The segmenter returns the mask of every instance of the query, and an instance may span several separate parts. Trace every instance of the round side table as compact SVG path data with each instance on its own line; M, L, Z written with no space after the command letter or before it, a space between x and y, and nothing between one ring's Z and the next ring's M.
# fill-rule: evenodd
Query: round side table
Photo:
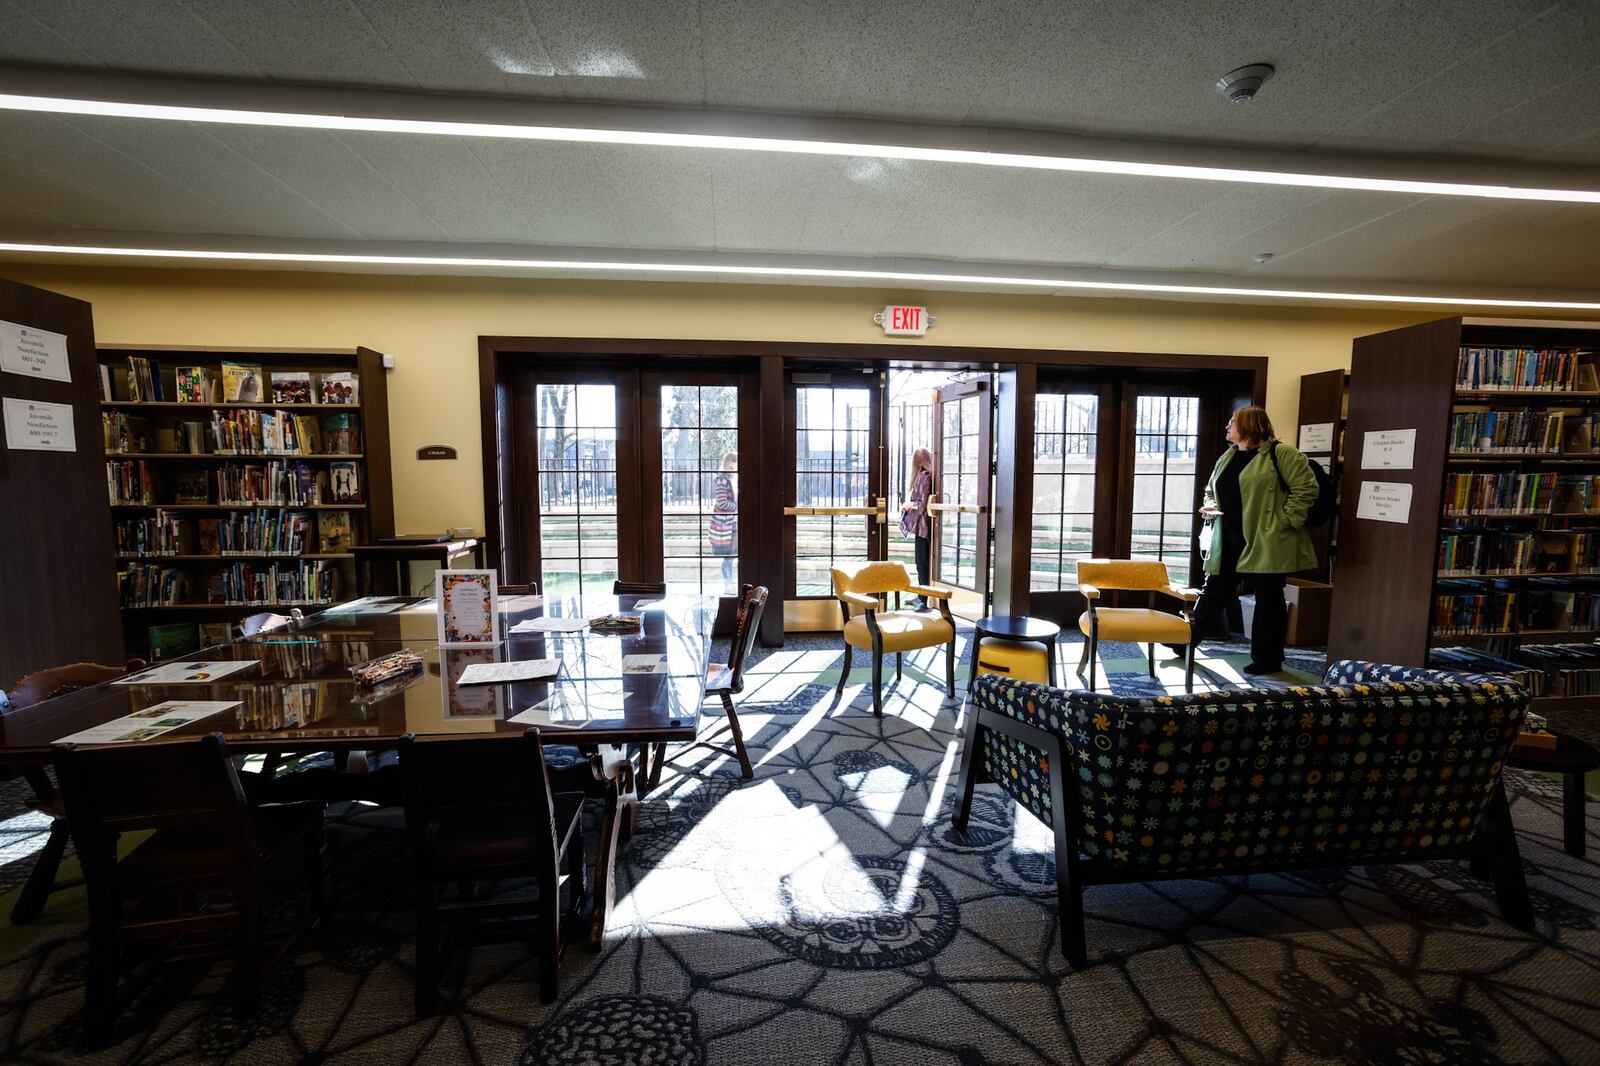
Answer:
M984 637L992 637L1006 640L1041 644L1045 648L1048 682L1052 686L1056 685L1055 646L1061 630L1057 624L1027 616L987 616L975 620L968 688L977 678L978 651Z
M1600 768L1600 751L1580 739L1565 734L1556 734L1557 742L1554 748L1514 748L1507 759L1507 765L1518 769L1560 773L1563 779L1563 832L1565 849L1571 856L1584 857L1586 848L1586 811L1585 774Z

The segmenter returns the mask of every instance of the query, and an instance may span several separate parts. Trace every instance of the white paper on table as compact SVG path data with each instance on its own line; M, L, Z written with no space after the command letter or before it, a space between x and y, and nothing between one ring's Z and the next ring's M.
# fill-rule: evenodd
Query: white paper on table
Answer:
M71 376L66 335L16 323L0 320L0 370L31 378L70 382Z
M1370 482L1364 480L1361 484L1357 518L1401 524L1408 523L1413 487L1408 483Z
M1415 428L1365 432L1361 469L1385 469L1406 470L1413 469L1416 429Z
M488 663L473 663L467 666L457 681L459 686L512 683L522 681L536 680L556 675L561 661L551 658L534 660Z
M666 659L666 654L633 654L623 656L622 669L623 674L662 674L667 672Z
M596 716L579 695L566 689L557 689L551 695L508 719L512 723L528 725L566 725L586 723Z
M134 742L151 739L204 718L240 706L238 701L191 701L173 700L160 703L115 720L59 739L58 741L82 744L118 743Z
M393 610L400 606L400 602L395 602L392 597L376 596L368 596L338 604L327 609L326 613L331 613L351 611L360 611L371 613Z
M588 622L587 618L551 617L540 617L521 621L512 627L511 633L546 632L576 632L587 628Z
M1334 423L1326 422L1323 423L1304 424L1299 427L1298 448L1303 454L1327 454L1332 452Z
M664 608L667 602L663 599L654 599L636 602L631 609L639 611Z
M134 675L112 682L116 685L206 684L216 682L232 674L257 667L259 663L253 659L243 660L188 660L163 664Z
M7 447L13 450L76 452L73 410L72 405L9 397L5 397L0 405L5 427L4 432Z

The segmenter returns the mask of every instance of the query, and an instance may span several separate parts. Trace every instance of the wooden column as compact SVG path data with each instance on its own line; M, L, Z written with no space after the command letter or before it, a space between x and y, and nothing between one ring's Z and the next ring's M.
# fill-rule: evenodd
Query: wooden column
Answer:
M0 443L0 634L0 686L8 686L33 670L81 661L120 665L126 657L121 629L99 401L99 378L90 304L0 278L0 320L66 335L71 382L64 382L0 371L0 396L68 405L72 408L75 452L13 450Z
M994 613L1026 615L1030 607L1031 550L1033 507L1035 400L1037 385L1037 366L1029 362L995 374L997 404L994 443L996 470L993 501L994 569Z
M761 626L760 641L766 647L781 647L784 642L784 601L789 561L786 557L783 508L786 495L781 487L789 469L785 461L788 440L785 413L783 358L777 355L760 356L757 385L759 420L758 464L743 475L750 480L759 479L760 487L755 494L760 510L756 519L761 539L756 557L757 583L767 586L769 593Z

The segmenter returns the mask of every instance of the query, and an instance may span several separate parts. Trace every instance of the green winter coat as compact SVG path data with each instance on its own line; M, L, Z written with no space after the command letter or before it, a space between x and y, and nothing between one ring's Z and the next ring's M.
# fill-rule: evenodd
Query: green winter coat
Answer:
M1243 505L1242 527L1246 543L1236 567L1239 573L1294 573L1314 568L1317 564L1315 550L1303 524L1319 493L1319 484L1304 455L1294 447L1276 441L1277 472L1268 453L1272 440L1258 445L1257 454L1240 472L1239 484ZM1202 530L1206 573L1219 573L1222 559L1222 528L1220 519L1208 523L1209 532ZM1216 507L1215 481L1235 450L1230 445L1220 457L1203 492L1203 504Z

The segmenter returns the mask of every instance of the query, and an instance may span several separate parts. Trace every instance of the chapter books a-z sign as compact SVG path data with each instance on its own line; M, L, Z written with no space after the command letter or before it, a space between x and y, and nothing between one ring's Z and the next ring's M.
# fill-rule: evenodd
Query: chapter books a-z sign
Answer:
M450 646L493 646L501 642L501 628L498 610L497 574L492 570L439 570L435 572L438 606L439 644Z

